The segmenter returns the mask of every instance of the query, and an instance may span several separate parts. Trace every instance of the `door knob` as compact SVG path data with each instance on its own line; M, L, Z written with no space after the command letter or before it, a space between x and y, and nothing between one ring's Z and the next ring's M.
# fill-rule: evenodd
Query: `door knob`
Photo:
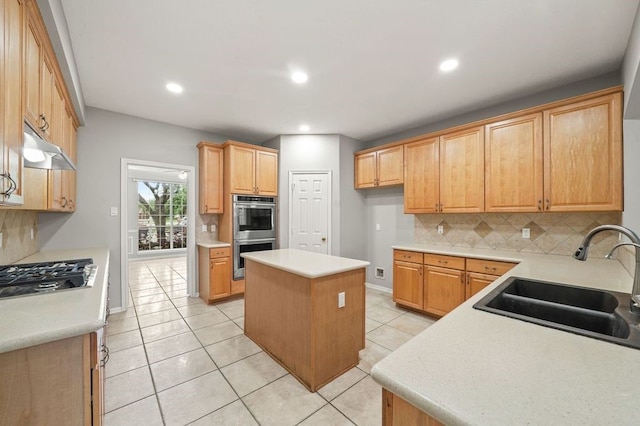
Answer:
M326 241L326 237L322 237L321 239L324 243Z

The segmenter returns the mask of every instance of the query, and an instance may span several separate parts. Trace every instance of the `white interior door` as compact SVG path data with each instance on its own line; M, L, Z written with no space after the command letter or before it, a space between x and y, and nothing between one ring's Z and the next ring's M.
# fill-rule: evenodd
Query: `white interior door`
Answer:
M290 172L290 185L291 191L289 221L291 234L289 247L314 252L329 254L331 242L330 234L331 180L330 172Z

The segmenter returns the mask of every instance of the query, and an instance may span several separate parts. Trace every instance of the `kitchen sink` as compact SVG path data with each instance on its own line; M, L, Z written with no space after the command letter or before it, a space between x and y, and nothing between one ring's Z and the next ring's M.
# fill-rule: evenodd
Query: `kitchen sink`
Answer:
M477 309L533 323L622 345L640 349L640 329L637 324L640 319L629 311L629 294L611 291L607 291L516 277L510 277L473 306Z

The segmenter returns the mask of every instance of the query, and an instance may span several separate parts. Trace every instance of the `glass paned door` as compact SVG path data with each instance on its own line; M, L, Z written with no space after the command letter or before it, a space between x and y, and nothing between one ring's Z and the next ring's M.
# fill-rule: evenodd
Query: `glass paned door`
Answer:
M138 185L138 252L146 251L167 250L186 248L187 240L187 186L183 184L139 180Z

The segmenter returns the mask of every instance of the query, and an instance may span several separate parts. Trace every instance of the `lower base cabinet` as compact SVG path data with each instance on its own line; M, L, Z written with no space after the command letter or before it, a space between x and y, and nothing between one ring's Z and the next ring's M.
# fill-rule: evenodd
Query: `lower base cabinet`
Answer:
M231 279L231 251L230 247L214 248L199 247L199 293L201 298L208 303L226 298L244 292L244 287L234 286Z
M0 387L0 425L101 425L104 412L103 398L104 368L103 350L102 329L98 332L82 335L0 354L0 376L2 383Z
M426 253L422 253L402 250L394 250L394 265L393 300L397 304L437 316L443 316L480 291L509 270L514 267L515 263Z
M408 425L417 426L444 426L444 424L420 410L386 389L382 389L383 394L382 401L382 426L404 426Z

